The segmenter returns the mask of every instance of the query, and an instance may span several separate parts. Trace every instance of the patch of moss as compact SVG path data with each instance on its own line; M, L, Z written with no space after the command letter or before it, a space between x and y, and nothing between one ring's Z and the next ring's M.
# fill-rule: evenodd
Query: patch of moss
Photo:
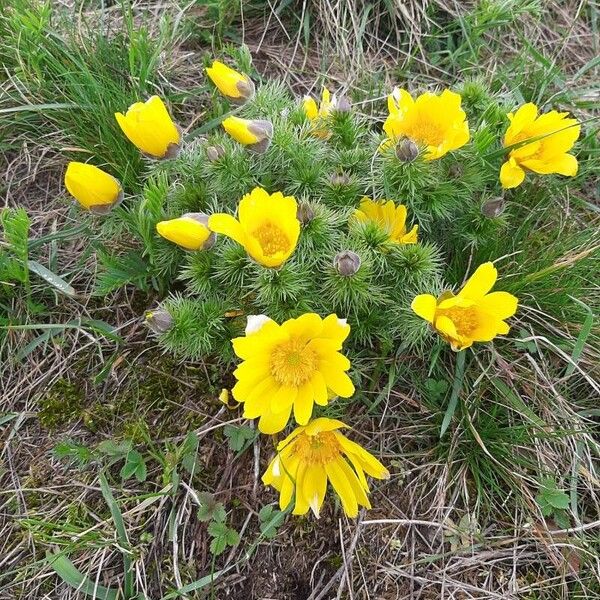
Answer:
M83 390L70 381L65 379L59 379L46 393L40 402L40 409L38 416L41 425L48 430L53 430L65 424L80 418L85 398Z

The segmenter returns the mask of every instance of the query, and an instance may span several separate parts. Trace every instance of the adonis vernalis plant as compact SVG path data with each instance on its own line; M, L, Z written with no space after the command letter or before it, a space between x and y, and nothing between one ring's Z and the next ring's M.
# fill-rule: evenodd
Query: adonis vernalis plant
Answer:
M279 491L281 509L292 506L294 514L319 513L329 481L348 516L369 505L367 476L384 479L389 472L375 457L338 431L346 425L335 419L349 403L364 399L364 388L373 364L402 360L403 352L427 365L431 357L459 352L463 367L465 353L501 349L511 331L523 291L535 281L538 305L556 293L550 283L545 297L539 286L558 269L551 261L545 269L528 259L528 246L513 246L525 234L511 235L530 212L528 201L547 206L562 179L545 176L528 189L528 181L547 174L576 175L577 161L571 152L580 132L577 121L553 110L540 116L534 104L516 107L506 98L495 98L476 84L415 94L396 87L388 97L388 115L376 124L351 106L349 101L324 89L320 103L309 97L294 99L278 81L255 86L249 76L217 60L205 71L216 87L214 127L183 136L159 97L135 104L117 119L126 136L153 161L142 198L129 198L105 219L117 229L125 227L140 247L134 261L144 267L139 273L130 265L131 246L101 255L106 267L100 278L104 293L128 282L166 294L160 305L146 313L146 321L164 349L189 359L211 356L234 374L236 385L220 394L226 406L241 405L245 418L256 419L263 434L278 434L295 423L298 427L281 443L262 480ZM66 178L67 187L85 208L95 203L112 207L121 191L118 182L98 175L74 186L72 167Z

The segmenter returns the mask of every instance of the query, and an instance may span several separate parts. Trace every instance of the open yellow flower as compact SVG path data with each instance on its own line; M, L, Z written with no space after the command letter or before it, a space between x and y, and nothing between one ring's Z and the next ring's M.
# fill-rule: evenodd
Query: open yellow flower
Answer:
M209 77L222 94L229 100L234 103L239 104L243 103L254 95L255 89L254 83L247 75L240 73L219 61L215 60L210 68L206 68L206 72Z
M416 296L411 305L412 310L419 316L429 322L442 337L457 351L463 350L469 347L475 342L490 342L495 336L508 334L510 327L504 320L514 315L517 309L518 299L510 293L499 291L489 293L497 280L497 270L490 261L479 266L456 296L451 292L446 292L436 299L433 295L425 294Z
M79 203L83 207L97 214L106 214L123 199L123 191L119 182L112 176L94 165L78 162L70 162L65 173L64 181L66 189Z
M338 108L338 100L335 94L332 96L327 88L324 87L323 90L320 105L310 96L305 96L303 100L303 108L307 118L314 124L311 133L316 136L327 140L331 133L326 127L327 119L333 111ZM349 104L346 100L343 108L349 108Z
M300 231L300 223L297 217L297 204L294 196L284 196L280 191L270 195L264 189L257 187L250 194L246 194L239 203L239 220L228 214L213 214L209 219L208 226L213 232L226 235L242 245L255 261L266 267L279 267L290 257L296 247Z
M130 106L126 114L114 113L119 125L126 136L140 151L156 159L170 158L178 154L181 138L180 131L171 118L162 100L157 96L153 96L145 102L137 102Z
M250 120L237 117L232 115L223 120L222 125L226 132L235 140L249 149L256 153L264 153L269 147L273 133L273 127L271 121L261 120Z
M414 99L406 90L395 88L388 98L389 115L386 120L383 127L388 139L384 142L383 148L393 144L406 137L419 145L425 147L425 160L439 159L450 151L458 149L467 143L470 137L468 125L465 113L461 107L461 96L449 90L445 90L439 95L426 92Z
M297 318L288 320L280 325L263 315L249 317L245 336L232 339L234 351L243 361L234 372L237 382L232 391L233 397L239 402L244 403L244 417L253 419L260 417L258 427L262 433L272 434L283 430L289 420L293 407L295 421L301 425L308 423L312 413L314 403L324 406L328 404L330 394L346 398L354 395L355 387L346 372L350 367L350 361L340 353L343 343L350 331L350 326L334 314L323 319L315 313L307 313Z
M408 232L406 227L407 209L403 204L397 205L391 200L383 201L374 201L365 196L361 201L359 208L354 212L354 216L359 222L366 223L374 223L388 235L388 242L400 244L413 244L417 243L418 225L414 225L412 229Z
M389 477L389 472L373 455L341 433L339 429L347 427L344 423L338 420L326 418L319 418L312 421L307 425L297 428L277 446L278 453L268 467L262 478L263 484L272 486L280 492L279 502L281 510L285 509L294 498L293 514L304 515L310 508L318 519L324 499L328 481L341 501L344 512L351 518L357 516L359 506L372 508L367 495L370 491L365 474L378 479L385 479Z
M215 240L215 235L208 229L208 216L203 213L187 213L181 217L169 220L159 222L156 226L157 232L164 238L188 250L194 250L207 249L211 247Z
M567 118L568 113L552 111L538 116L538 107L532 103L527 103L519 108L515 113L508 113L510 124L504 137L504 146L511 146L531 139L532 141L509 151L508 160L501 166L500 179L503 188L513 188L522 184L527 170L542 174L556 173L567 176L576 176L578 169L578 162L574 155L568 154L579 137L581 128L576 119Z

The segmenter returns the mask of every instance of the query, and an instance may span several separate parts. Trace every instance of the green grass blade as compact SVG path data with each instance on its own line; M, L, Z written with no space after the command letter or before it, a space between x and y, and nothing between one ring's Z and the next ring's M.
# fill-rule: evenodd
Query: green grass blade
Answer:
M60 292L70 297L74 297L76 293L75 289L62 278L51 271L38 262L33 260L28 260L28 267L30 271L36 274Z
M81 573L67 557L60 553L56 553L48 552L46 556L49 565L64 582L83 593L99 600L117 600L118 595L118 591L100 585L96 585L89 577Z
M128 537L121 511L115 500L104 474L100 473L99 478L103 496L109 507L116 531L119 544L125 551L123 552L124 574L124 594L126 599L133 598L134 594L133 572L129 550L130 546Z
M466 351L464 350L459 352L457 356L455 373L450 400L442 422L440 433L440 438L443 437L454 415L462 385L464 375L466 355Z
M585 319L575 344L571 358L571 362L567 366L565 373L565 376L570 376L574 371L577 363L582 353L588 338L591 332L594 320L594 315L591 309L584 303L578 300L574 299L575 301L586 309L588 313Z

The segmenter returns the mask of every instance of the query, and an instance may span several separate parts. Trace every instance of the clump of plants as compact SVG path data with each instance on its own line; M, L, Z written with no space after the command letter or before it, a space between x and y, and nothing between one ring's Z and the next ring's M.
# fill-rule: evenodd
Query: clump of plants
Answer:
M141 197L129 197L115 177L89 164L71 163L66 171L65 186L84 208L103 217L106 240L100 288L103 294L127 282L166 293L163 301L144 316L164 349L182 358L216 357L236 378L230 394L264 434L275 434L296 426L281 443L262 480L280 491L280 509L292 507L295 514L320 513L328 482L339 496L346 515L356 516L359 506L370 507L368 477L384 479L389 473L380 461L341 432L348 426L340 418L370 377L376 379L384 359L410 362L426 381L432 360L456 361L456 375L442 427L443 434L453 416L464 373L466 352L487 352L507 345L515 315L536 330L545 326L521 313L518 302L524 296L559 318L566 309L552 303L557 283L576 289L579 276L575 268L566 283L558 260L577 236L567 230L559 242L544 235L544 224L565 192L565 178L577 176L578 163L572 150L582 130L578 121L562 112L492 94L482 84L467 82L457 89L414 92L396 87L388 96L388 114L382 126L324 87L321 99L296 99L277 81L257 87L249 76L216 60L206 73L216 87L213 110L215 118L199 131L184 134L157 95L115 116L124 134L148 158L150 174ZM532 248L548 243L542 259ZM535 214L537 227L527 221Z

